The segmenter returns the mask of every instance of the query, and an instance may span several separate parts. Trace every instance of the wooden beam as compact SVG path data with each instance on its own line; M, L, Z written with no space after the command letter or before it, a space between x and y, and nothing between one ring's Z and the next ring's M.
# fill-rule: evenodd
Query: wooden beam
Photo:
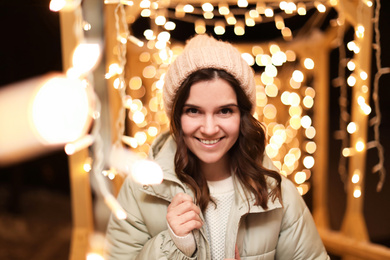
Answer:
M93 231L93 225L92 202L90 187L89 175L84 171L83 166L88 156L88 149L84 149L68 157L68 162L70 182L72 213L72 229L71 246L69 256L71 260L85 259L89 246L88 240ZM62 49L63 71L66 72L72 65L72 57L74 49L82 40L80 36L75 34L75 25L81 26L82 20L80 15L81 13L81 6L73 10L60 11L60 19L61 37Z
M354 257L354 259L369 260L377 260L390 259L390 249L384 246L368 242L360 241L345 235L343 233L334 231L327 229L318 228L319 233L324 244L328 252L338 256L347 256Z

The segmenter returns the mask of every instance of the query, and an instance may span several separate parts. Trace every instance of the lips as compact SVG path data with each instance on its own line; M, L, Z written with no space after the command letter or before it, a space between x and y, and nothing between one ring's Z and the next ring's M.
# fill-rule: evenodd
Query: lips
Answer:
M204 144L209 145L215 144L221 140L223 138L214 139L210 140L206 139L201 139L197 138L200 142Z

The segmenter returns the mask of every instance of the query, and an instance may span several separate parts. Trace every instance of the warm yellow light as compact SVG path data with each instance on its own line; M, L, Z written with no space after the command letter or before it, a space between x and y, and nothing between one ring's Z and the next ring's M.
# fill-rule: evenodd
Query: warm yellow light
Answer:
M261 18L258 12L254 9L253 9L249 11L249 16L252 18Z
M314 166L315 162L314 157L312 156L306 156L303 160L303 165L308 169L312 168Z
M51 11L57 12L61 10L65 7L66 3L66 0L51 0L50 3L49 7Z
M350 71L354 71L356 67L356 66L353 60L350 60L349 62L348 60L347 67Z
M307 108L312 108L314 104L314 102L313 98L309 96L305 96L303 100L303 105Z
M361 197L361 190L359 186L355 187L353 194L354 197L357 198Z
M360 180L360 175L358 173L354 173L351 180L353 182L351 183L357 184Z
M303 73L299 70L295 70L292 75L292 79L293 77L294 81L299 82L303 82L304 78L304 77Z
M246 8L248 5L248 1L246 0L237 0L237 6L241 8Z
M312 59L308 58L307 57L304 61L304 64L305 68L310 70L314 68L314 61Z
M170 40L170 36L171 36L169 32L165 31L161 32L160 32L157 37L157 40L160 41L168 42Z
M352 134L356 132L357 128L357 127L356 123L352 122L350 122L347 126L347 132L350 134Z
M241 36L245 34L245 27L243 21L237 21L234 27L234 31L236 35Z
M134 137L137 141L138 145L142 145L146 142L147 138L147 137L146 133L142 132L137 132L134 136Z
M358 38L363 38L364 36L365 29L364 26L360 25L358 25L356 29L355 33Z
M149 9L143 9L140 14L142 18L143 17L150 17L151 15L151 10Z
M297 13L302 16L305 15L306 15L306 7L304 3L300 2L299 4L298 2L297 9Z
M277 114L277 110L275 106L272 104L267 104L263 109L263 113L266 118L269 119L273 119L275 118Z
M292 38L292 32L290 28L286 27L284 27L281 31L282 35L284 39L289 40Z
M361 71L360 74L360 78L363 80L367 80L368 76L368 75L365 71Z
M141 124L145 119L145 115L140 111L136 111L136 113L135 111L132 117L133 121L137 124Z
M163 26L166 22L166 17L162 15L160 15L156 17L155 20L155 24L158 25Z
M326 10L326 9L325 5L317 1L315 1L314 5L315 5L317 9L320 13L324 13Z
M274 13L273 9L271 8L266 8L264 12L264 15L267 17L273 17Z
M152 161L146 160L140 160L135 162L132 166L132 176L134 180L144 185L159 184L162 182L163 178L163 173L159 165L156 163Z
M271 64L265 66L265 70L264 72L270 77L275 77L277 76L277 72L278 72L275 66Z
M255 61L254 57L251 54L247 53L242 53L241 56L248 64L249 65L251 66L254 65Z
M78 79L73 79L56 77L47 81L38 91L32 103L32 122L34 127L42 141L48 143L63 143L75 141L83 135L90 119L91 105L89 98L90 94L83 83Z
M142 86L142 79L140 77L136 76L130 79L129 84L130 89L135 90L140 89Z
M171 31L175 29L176 28L176 24L174 22L170 21L169 20L166 24L165 22L164 28L167 30Z
M289 110L289 114L291 117L294 116L301 116L302 112L302 110L301 106L290 106Z
M302 127L306 129L311 126L312 121L310 117L307 115L303 116L301 119L301 123Z
M316 151L317 147L316 143L312 141L308 141L310 142L307 142L305 147L306 151L310 154L312 154Z
M194 7L192 5L188 4L186 4L185 6L184 4L183 11L187 13L191 13L194 12Z
M126 136L122 136L122 141L126 144L135 149L136 148L138 147L138 143L136 139L133 137Z
M231 12L227 15L225 15L225 17L227 24L231 25L235 25L237 22L237 21L233 14Z
M301 118L298 116L292 116L289 121L290 124L292 128L296 130L300 128L301 126Z
M253 18L249 15L249 12L246 12L245 15L245 22L246 26L251 27L255 26L255 22Z
M145 30L143 34L144 34L145 38L148 40L152 40L156 39L156 35L155 37L153 30L149 29Z
M154 78L157 72L155 67L152 65L148 65L150 66L145 67L143 71L143 73L142 73L145 78Z
M287 58L287 61L292 62L296 60L296 56L295 52L291 50L287 50L285 53Z
M81 75L90 71L96 66L98 61L100 57L100 49L99 44L87 43L82 43L77 46L74 51L72 59L73 67L76 71L77 73Z
M230 10L228 4L224 3L220 3L218 6L218 10L221 16L222 15L226 15L230 13Z
M213 19L214 17L214 16L213 12L204 12L203 15L205 19Z
M84 171L86 172L90 172L92 169L92 159L93 158L89 157L85 160L83 167Z
M287 61L287 57L285 53L281 51L280 51L276 52L276 53L272 55L272 63L276 66L280 66Z
M300 97L297 93L293 92L289 94L288 99L288 104L292 106L298 106L300 103Z
M104 260L104 257L101 255L97 253L93 252L89 253L88 253L86 257L86 260Z
M301 171L299 172L297 172L294 177L294 181L298 184L301 184L305 182L307 177L305 172Z
M215 23L214 30L215 34L219 35L223 35L225 32L225 25L223 21L216 21Z
M267 96L272 97L276 97L278 93L278 89L276 85L274 84L268 84L267 86L266 84L265 90L265 94L266 92Z
M308 139L313 139L315 137L316 133L316 131L314 127L312 126L310 127L305 130L305 134Z
M202 4L202 10L205 12L212 12L214 10L214 6L210 3L206 2L207 3Z
M365 145L363 141L360 140L356 142L355 147L356 151L361 152L365 149Z
M290 92L286 91L284 91L281 96L281 102L285 105L289 105L289 100Z
M267 147L266 148L265 150L267 154L271 159L277 156L279 149L279 147L275 144L269 144L265 146Z
M205 21L203 19L199 19L195 21L195 32L198 34L204 34L206 31Z
M94 140L92 136L90 135L86 135L81 138L77 140L66 144L64 148L65 152L67 155L71 155L75 153L92 145Z
M343 156L345 157L349 157L354 154L352 149L350 148L343 148L342 153Z
M355 86L356 82L356 77L355 79L354 75L350 75L347 79L347 82L348 86L352 87Z

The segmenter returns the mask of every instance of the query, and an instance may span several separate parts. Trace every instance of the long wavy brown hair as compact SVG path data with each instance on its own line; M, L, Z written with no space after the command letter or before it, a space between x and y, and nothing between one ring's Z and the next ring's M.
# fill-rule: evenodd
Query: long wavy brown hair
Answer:
M229 83L235 91L240 112L240 131L238 139L229 152L232 171L244 187L255 196L256 204L266 209L268 208L267 203L270 196L272 199L279 198L281 202L281 187L280 189L281 178L280 174L276 172L263 167L262 162L264 153L266 136L263 125L251 115L252 104L234 77L228 73L222 70L210 69L203 69L195 72L188 77L183 83L179 89L175 97L172 110L170 128L177 145L177 150L175 156L175 170L178 177L182 182L188 184L194 193L196 201L202 211L204 211L211 200L206 178L201 174L199 160L187 147L184 142L181 120L182 111L185 103L188 98L191 86L197 82L208 81L215 79L222 79ZM277 185L269 193L265 176L269 176L277 181Z

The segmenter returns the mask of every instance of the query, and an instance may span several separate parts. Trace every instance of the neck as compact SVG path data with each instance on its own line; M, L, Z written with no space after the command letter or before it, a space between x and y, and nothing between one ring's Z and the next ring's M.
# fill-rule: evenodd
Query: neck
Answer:
M231 176L231 171L229 162L229 158L226 154L226 156L217 162L210 164L208 164L200 162L201 170L207 181L217 181L225 179Z

